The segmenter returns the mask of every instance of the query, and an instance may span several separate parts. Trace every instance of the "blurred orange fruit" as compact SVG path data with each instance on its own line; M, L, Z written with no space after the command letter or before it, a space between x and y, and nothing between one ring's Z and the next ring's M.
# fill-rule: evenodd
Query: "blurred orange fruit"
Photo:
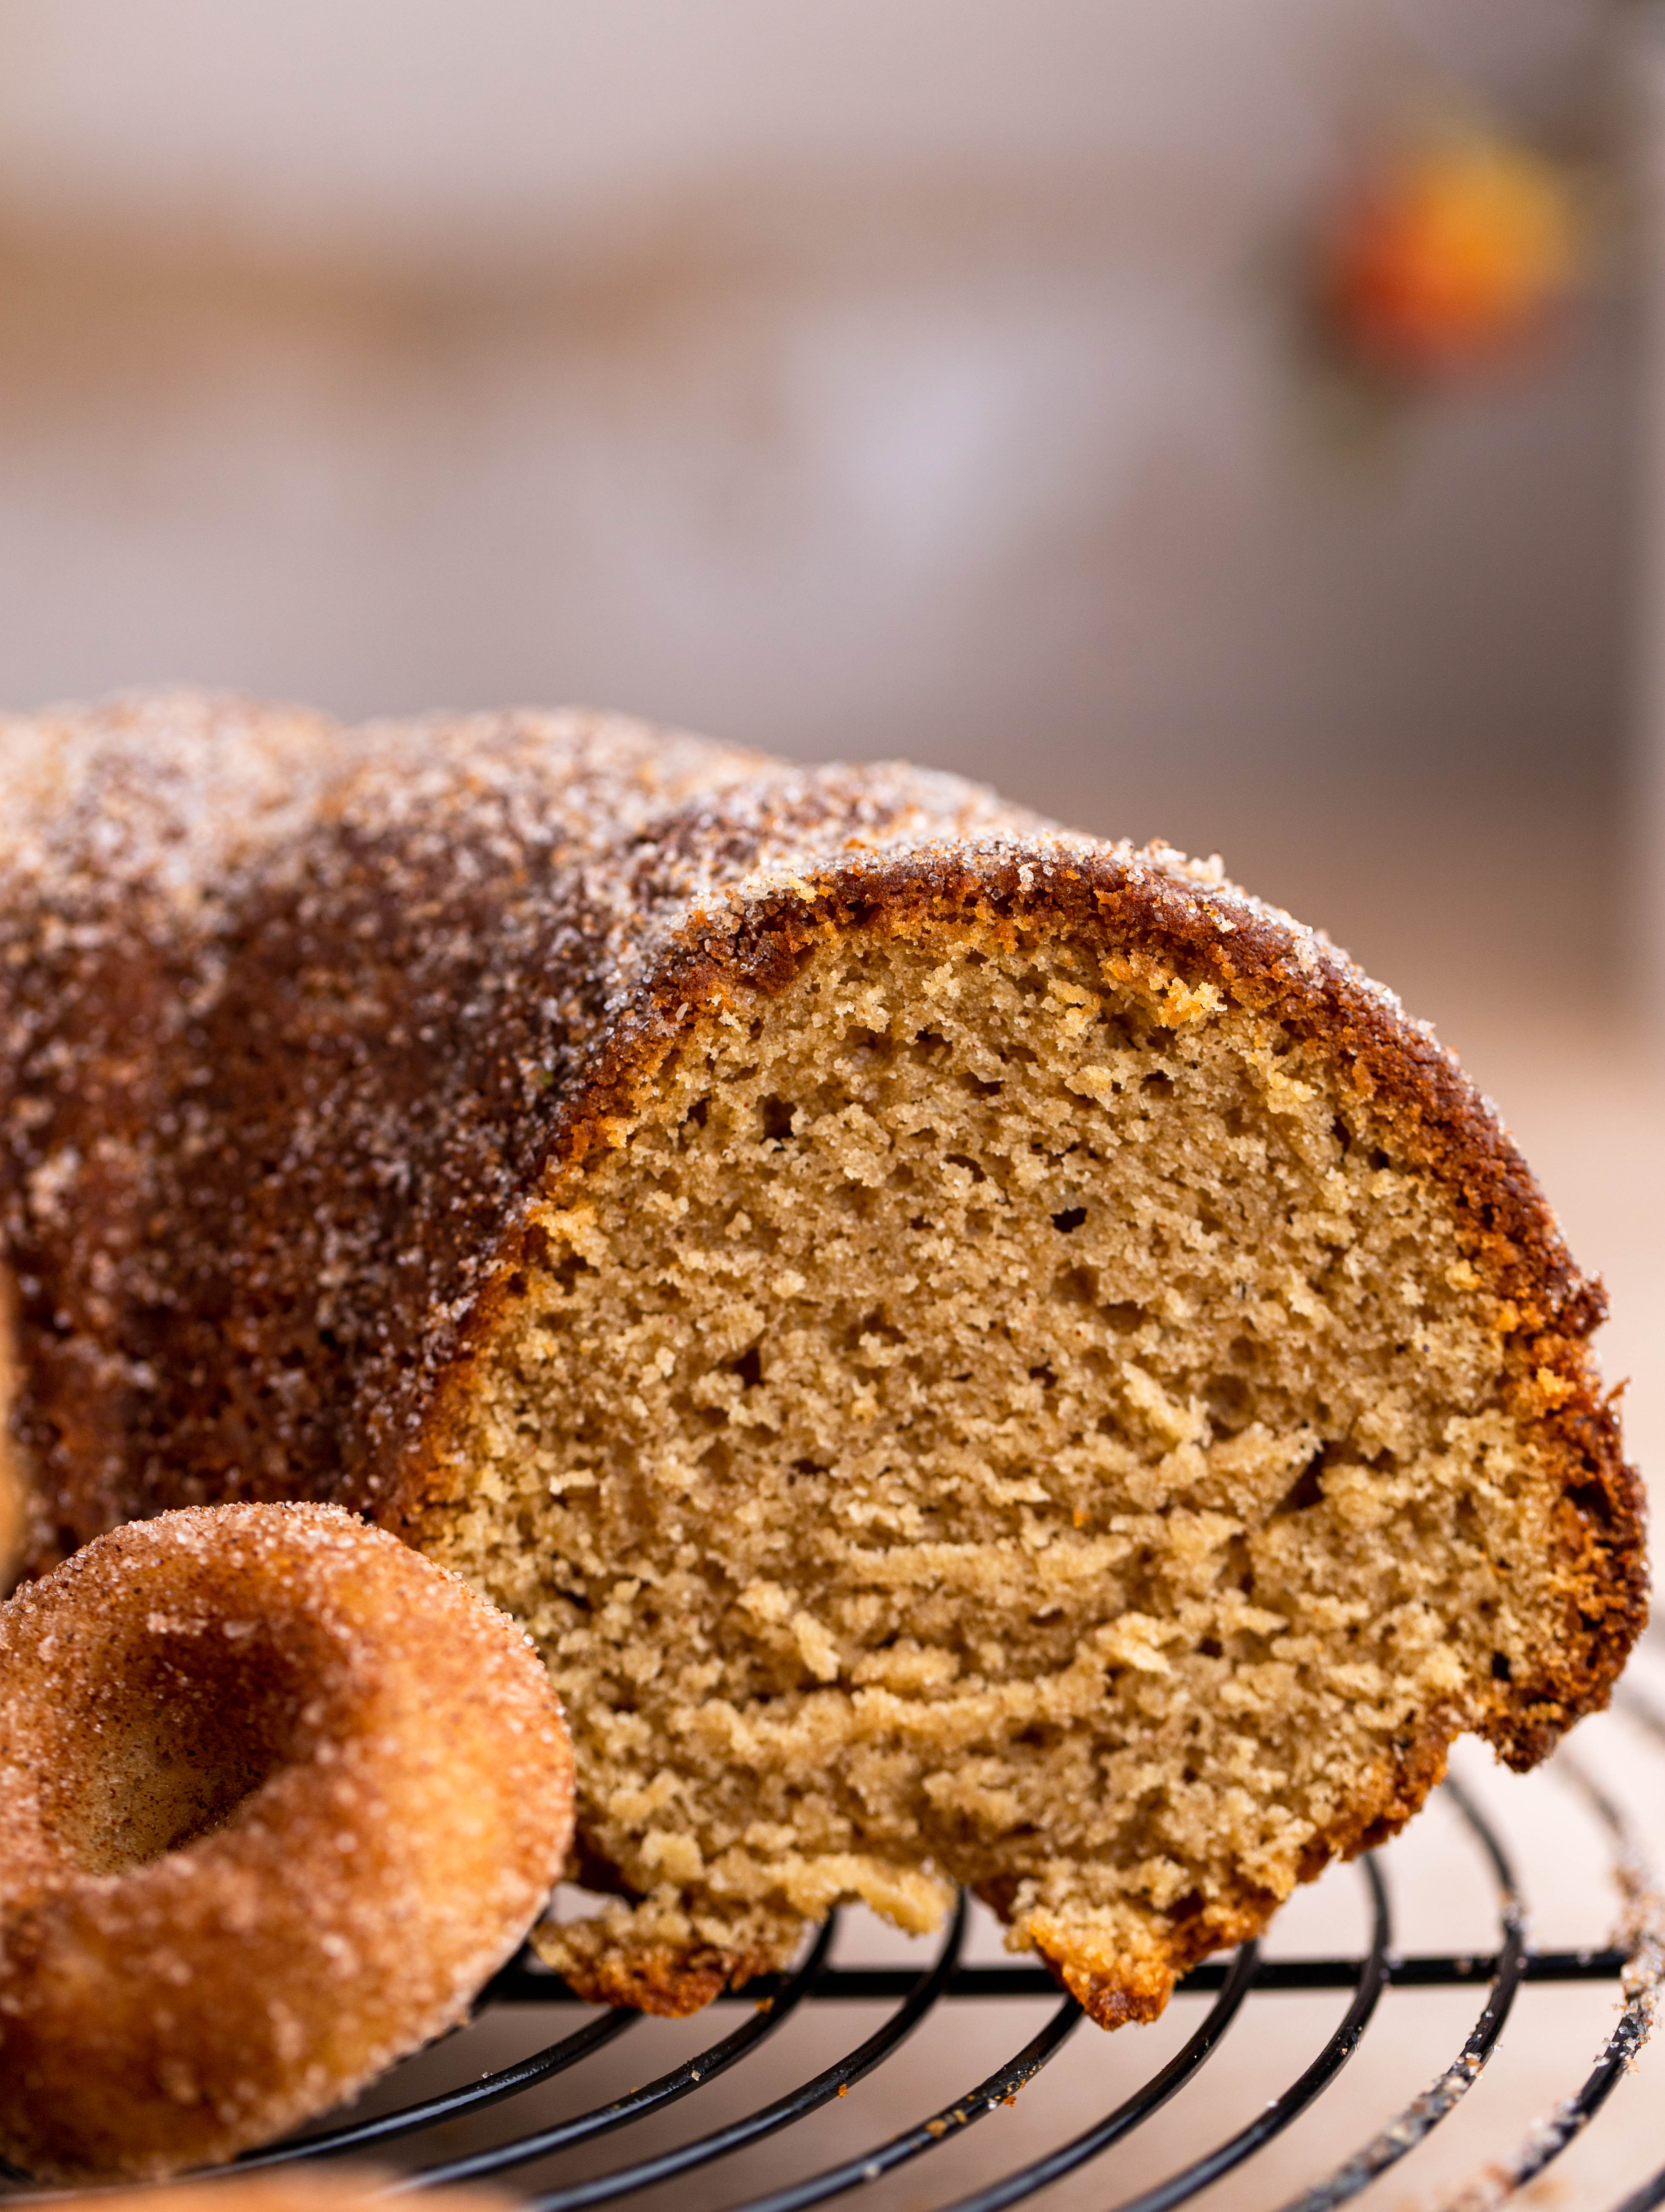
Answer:
M1527 148L1475 132L1421 146L1389 159L1361 182L1341 209L1324 243L1321 270L1322 298L1333 335L1360 365L1403 377L1425 378L1468 368L1509 351L1536 331L1566 290L1577 266L1577 225L1570 184L1555 164Z

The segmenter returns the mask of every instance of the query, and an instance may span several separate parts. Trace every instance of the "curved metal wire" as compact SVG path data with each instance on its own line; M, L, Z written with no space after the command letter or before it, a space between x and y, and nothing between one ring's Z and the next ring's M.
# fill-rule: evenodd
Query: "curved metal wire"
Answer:
M641 2021L641 2015L621 2010L605 2013L559 2042L498 2072L387 2114L241 2154L234 2163L239 2172L313 2158L362 2152L421 2129L474 2113L544 2082L586 2058Z
M1656 2208L1665 2203L1665 2167L1662 2169L1628 2196L1614 2209L1614 2212L1654 2212Z
M969 1899L962 1890L939 1955L898 2011L852 2051L807 2082L763 2108L706 2136L653 2157L530 2199L529 2212L570 2212L656 2183L727 2155L781 2129L833 2100L896 2050L940 1996L958 1960L965 1936Z
M795 2212L860 2185L874 2182L891 2170L939 2146L955 2131L972 2124L1015 2096L1056 2053L1084 2015L1072 1996L1066 1999L1036 2037L1007 2064L969 2092L918 2124L869 2151L781 2189L742 2203L732 2212Z
M1318 2096L1355 2051L1388 1982L1392 1925L1388 1892L1374 1852L1361 1862L1372 1900L1372 1934L1370 1949L1362 1965L1357 1992L1342 2021L1304 2072L1247 2126L1197 2160L1116 2209L1118 2212L1163 2212L1193 2197L1247 2160L1291 2123Z
M1504 1936L1487 2002L1456 2059L1425 2090L1339 2168L1288 2203L1283 2212L1330 2212L1363 2191L1375 2179L1421 2142L1474 2084L1492 2053L1524 1977L1528 1952L1528 1920L1515 1873L1498 1837L1468 1795L1454 1778L1448 1777L1444 1790L1489 1860L1500 1894L1500 1916Z
M644 2087L610 2103L507 2143L419 2169L391 2185L389 2194L403 2194L482 2178L594 2138L671 2105L723 2073L781 2027L810 1990L826 1962L839 1921L836 1911L825 1922L807 1956L773 1998L755 2008L750 2019L722 2039Z
M1571 1783L1607 1831L1614 1844L1614 1873L1623 1901L1626 1958L1623 1979L1626 2000L1619 2020L1581 2087L1533 2128L1509 2157L1492 2162L1457 2200L1463 2212L1487 2212L1530 2182L1565 2150L1605 2104L1650 2033L1665 1974L1665 1904L1662 1904L1654 1872L1634 1827L1622 1810L1565 1749L1557 1754L1551 1771ZM1626 1707L1665 1741L1665 1723L1632 1695L1626 1699ZM1644 2184L1635 2197L1643 2205L1657 2203L1665 2193L1665 2173Z
M1665 1716L1628 1683L1620 1687L1615 1701L1620 1711L1626 1713L1658 1742L1665 1745ZM1652 2212L1665 2202L1665 2166L1662 2168L1625 2198L1613 2212Z
M1235 2019L1256 1977L1260 1964L1258 1945L1252 1942L1239 1947L1217 2000L1196 2032L1164 2068L1091 2128L1054 2152L944 2209L944 2212L994 2212L1061 2179L1098 2155L1152 2115L1188 2082L1212 2053Z

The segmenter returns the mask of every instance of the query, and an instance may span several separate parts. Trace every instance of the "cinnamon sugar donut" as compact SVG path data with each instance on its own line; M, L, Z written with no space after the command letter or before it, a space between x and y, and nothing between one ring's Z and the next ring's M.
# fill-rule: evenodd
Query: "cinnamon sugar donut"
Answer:
M572 1754L550 1678L521 1634L449 1573L332 1506L234 1504L179 1511L108 1534L0 1608L0 2150L41 2179L151 2178L231 2157L343 2100L398 2057L453 2023L524 1935L559 1873L571 1829Z
M9 1455L36 1569L118 1519L222 1496L313 1495L361 1510L459 1571L529 1627L574 1718L581 1869L607 1902L538 1940L586 1996L681 2011L792 1954L807 1922L851 1898L920 1929L969 1885L1107 2025L1153 2016L1193 1960L1258 1930L1294 1886L1409 1818L1465 1730L1524 1768L1605 1697L1646 1613L1641 1493L1589 1342L1605 1310L1505 1128L1437 1039L1324 939L1176 853L1067 834L958 779L896 766L799 768L597 714L515 712L342 729L297 710L172 694L0 725L0 1229L17 1322Z

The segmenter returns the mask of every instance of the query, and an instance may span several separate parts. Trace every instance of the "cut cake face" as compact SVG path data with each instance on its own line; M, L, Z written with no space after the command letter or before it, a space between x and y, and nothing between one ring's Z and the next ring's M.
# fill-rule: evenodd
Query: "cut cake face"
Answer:
M564 1692L578 1738L588 1868L629 1899L544 1932L544 1953L588 1994L678 2009L792 1952L804 1922L853 1897L915 1930L936 1925L961 1881L994 1905L1104 2025L1153 2015L1195 1957L1256 1932L1297 1881L1399 1826L1439 1776L1450 1738L1474 1728L1515 1744L1524 1686L1565 1689L1565 1617L1589 1564L1562 1525L1565 1447L1532 1421L1557 1389L1519 1374L1519 1310L1477 1268L1450 1192L1334 1047L1145 954L1031 925L967 928L940 922L824 944L777 994L726 1006L681 1039L634 1124L542 1206L470 1395L471 1492L424 1539L530 1626Z

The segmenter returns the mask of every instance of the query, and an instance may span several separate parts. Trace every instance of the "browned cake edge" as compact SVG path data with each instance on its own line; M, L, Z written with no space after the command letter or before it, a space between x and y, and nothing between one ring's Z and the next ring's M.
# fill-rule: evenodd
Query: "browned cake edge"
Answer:
M590 1077L572 1095L550 1153L550 1187L580 1179L587 1164L619 1147L678 1044L708 1015L783 991L817 949L850 933L1012 940L1023 931L1151 957L1190 985L1204 981L1326 1051L1449 1200L1464 1256L1515 1315L1506 1352L1510 1410L1561 1470L1556 1518L1565 1604L1558 1664L1534 1679L1496 1683L1480 1731L1513 1769L1533 1767L1580 1715L1601 1708L1647 1614L1643 1492L1587 1344L1607 1310L1601 1285L1577 1270L1536 1180L1489 1106L1443 1047L1327 942L1163 848L1146 854L1038 839L1031 843L926 847L898 856L853 854L844 864L739 889L692 918L618 1021ZM506 1312L527 1255L526 1235L512 1236L383 1518L420 1544L428 1510L455 1489L447 1468L465 1428L472 1359ZM1115 1982L1055 1968L1101 2026L1156 2017L1181 1972L1210 1952L1260 1932L1279 1900L1246 1883L1230 1898L1173 1917L1163 1963ZM1379 1794L1312 1840L1301 1878L1388 1839L1417 1811L1442 1776L1456 1721L1437 1716L1401 1742ZM627 1968L601 1949L581 1993L592 1999L684 2014L757 1972L762 1962L706 1948L633 1956ZM618 1886L603 1864L588 1872L598 1887Z
M32 1486L21 1445L14 1432L13 1413L23 1387L23 1369L17 1322L17 1296L10 1272L0 1258L0 1597L9 1589L21 1567L28 1524Z

